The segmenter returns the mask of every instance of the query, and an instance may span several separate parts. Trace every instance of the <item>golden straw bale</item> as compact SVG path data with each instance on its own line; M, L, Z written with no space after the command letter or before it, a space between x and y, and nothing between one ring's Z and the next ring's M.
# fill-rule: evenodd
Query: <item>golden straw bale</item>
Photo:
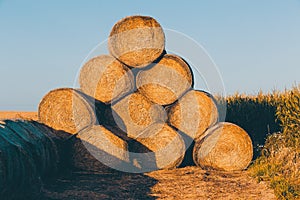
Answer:
M132 72L125 65L121 63L113 57L109 55L102 55L91 59L83 66L80 72L79 82L81 90L86 94L93 97L98 100L105 103L109 103L120 98L130 91L134 89L134 78Z
M111 54L119 60L127 65L132 67L141 68L146 66L150 64L161 56L164 51L165 45L165 38L163 30L159 23L151 17L147 16L129 16L117 22L112 28L108 42L108 47Z
M153 103L140 93L136 92L129 95L122 99L114 105L112 107L117 125L126 132L128 136L132 138L136 138L142 131L150 125L156 122L166 122L166 113L163 107L159 105ZM121 118L122 122L117 119ZM125 127L121 126L124 124Z
M73 146L72 157L73 162L74 166L78 169L92 171L108 171L112 168L118 168L125 163L129 163L129 158L128 147L127 142L118 137L112 132L103 126L99 125L96 125L85 128L76 135L76 140Z
M209 127L217 123L218 119L218 112L217 107L211 95L206 92L194 90L190 90L181 98L180 98L178 102L169 109L168 114L168 119L170 124L187 135L193 139L200 137Z
M193 82L193 76L190 68L184 60L178 56L169 54L166 54L157 64L146 70L142 70L138 72L136 79L136 84L139 91L153 102L161 105L165 105L170 104L174 102L179 98L192 86Z
M234 124L226 122L222 122L217 124L206 131L205 135L203 138L196 141L193 152L193 158L195 163L199 166L203 168L209 168L228 171L233 171L246 169L250 163L252 159L253 155L253 149L252 142L247 132L238 126Z
M146 159L142 159L136 158L135 162L139 164L140 168L150 169L151 171L159 169L169 169L174 168L180 165L184 157L185 149L185 145L183 140L179 134L173 129L165 123L156 123L151 125L140 134L135 140L149 150L134 149L141 153L141 158L149 157ZM152 158L152 160L148 159Z
M62 88L53 90L46 94L40 103L38 111L39 121L56 130L61 130L71 134L75 134L76 133L87 126L96 123L96 118L93 109L86 98L79 91L69 88Z

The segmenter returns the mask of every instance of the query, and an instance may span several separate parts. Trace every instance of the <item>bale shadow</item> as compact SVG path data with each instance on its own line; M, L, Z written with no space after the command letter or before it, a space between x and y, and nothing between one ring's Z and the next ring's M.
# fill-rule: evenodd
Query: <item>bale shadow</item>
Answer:
M101 167L99 167L99 171L76 169L71 163L72 152L69 152L70 157L66 163L68 163L68 171L64 170L65 173L61 173L57 176L44 182L44 185L40 199L65 199L69 200L78 199L87 199L91 200L96 199L156 199L151 195L151 188L157 184L157 180L141 173L131 173L123 172L107 167L94 158L89 158L88 164L94 165L104 165ZM129 163L124 163L118 167L120 168L135 167L132 163L132 159L131 157ZM74 136L70 140L66 141L69 149L74 141ZM93 146L94 151L102 151ZM90 149L92 145L90 143L88 148ZM137 172L141 169L136 168ZM108 157L112 157L112 155L107 155Z
M45 185L43 190L43 194L40 199L65 199L69 200L78 199L91 199L89 200L98 199L156 199L150 195L151 189L158 181L155 179L142 174L134 174L119 172L115 171L110 173L102 173L82 171L74 171L66 176L62 176L56 179L55 181L49 182Z
M188 135L181 131L177 130L177 131L180 135L184 141L186 149L185 152L184 158L182 162L179 166L179 168L181 168L189 166L195 166L196 164L194 163L193 156L193 151L195 144L195 142L193 138L192 138Z

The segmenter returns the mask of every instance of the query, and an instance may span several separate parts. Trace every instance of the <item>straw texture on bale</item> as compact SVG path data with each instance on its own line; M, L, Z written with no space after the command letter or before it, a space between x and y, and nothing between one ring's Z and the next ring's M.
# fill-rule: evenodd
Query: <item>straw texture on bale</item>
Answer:
M139 91L153 102L162 105L172 104L174 102L179 98L192 86L193 82L193 76L189 66L183 59L176 55L166 54L155 65L148 69L138 72L136 79L136 84Z
M190 90L171 107L168 112L168 120L171 125L184 133L193 139L199 138L208 128L217 123L218 119L218 112L217 107L212 98L208 93L201 91L194 90Z
M92 124L96 124L96 118L93 109L88 101L79 91L69 88L62 88L60 89L52 90L43 98L39 105L38 113L39 121L56 130L61 130L71 134L74 134L86 127Z
M117 22L112 28L108 42L108 47L111 54L119 60L127 65L132 67L141 68L146 66L150 64L162 55L165 47L165 38L163 30L159 23L151 17L145 16L129 16Z
M118 137L113 133L104 127L100 125L96 125L85 128L76 135L76 140L73 147L73 155L72 157L74 166L78 169L92 171L102 172L109 171L113 168L118 168L129 163L129 159L128 148L127 142Z
M91 59L83 66L80 72L79 82L81 90L86 94L93 97L98 100L105 103L110 103L113 101L117 100L129 92L134 89L134 78L132 72L125 65L121 63L113 57L109 55L102 55Z
M206 131L205 136L201 140L197 140L194 147L193 154L193 158L195 163L199 166L203 168L209 168L228 171L233 171L246 169L250 163L252 159L253 155L253 151L252 142L247 132L238 126L231 123L223 122L217 124Z
M155 123L150 126L141 133L136 139L139 143L149 150L140 155L143 158L148 157L148 160L136 158L136 163L138 163L140 168L145 168L152 171L159 169L168 169L175 168L180 165L184 157L185 149L185 145L183 140L179 134L173 129L165 123ZM142 153L144 152L139 149L136 149L137 152Z
M59 158L56 145L53 139L57 139L53 133L49 132L43 132L37 127L42 125L36 122L17 120L19 121L4 120L0 126L0 153L0 196L5 199L9 199L30 198L39 193L41 185L41 180L56 172Z
M142 131L152 124L156 122L165 122L167 116L165 111L163 107L159 105L154 104L150 101L144 96L137 92L136 92L129 95L122 99L114 105L112 107L113 111L116 115L115 116L116 123L123 131L127 132L127 135L132 138L136 138ZM123 121L118 121L119 118Z

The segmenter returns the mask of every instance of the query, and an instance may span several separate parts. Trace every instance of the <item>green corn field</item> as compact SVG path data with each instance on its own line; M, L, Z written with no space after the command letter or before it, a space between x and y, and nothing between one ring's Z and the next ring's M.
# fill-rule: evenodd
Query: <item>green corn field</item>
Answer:
M227 110L226 121L232 122L238 124L248 132L252 139L254 147L254 156L255 160L252 164L249 170L252 176L256 177L258 181L269 181L276 194L279 199L300 199L300 85L283 92L274 91L274 93L264 94L260 91L257 95L249 96L250 95L236 94L225 99L216 98L220 106L226 102Z

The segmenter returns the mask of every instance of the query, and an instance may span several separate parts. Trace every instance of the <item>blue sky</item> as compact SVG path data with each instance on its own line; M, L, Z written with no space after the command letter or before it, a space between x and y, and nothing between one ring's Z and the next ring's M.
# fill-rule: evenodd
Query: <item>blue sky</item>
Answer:
M136 14L149 15L157 19L163 27L181 32L189 36L202 45L212 58L218 67L224 82L227 94L232 94L237 91L252 94L257 92L261 89L266 92L276 89L282 90L300 82L300 0L294 0L247 0L218 0L162 1L120 0L100 1L96 0L82 1L66 1L0 0L0 81L1 87L0 110L37 110L37 106L42 97L50 90L59 87L72 87L81 64L91 50L100 42L107 38L114 23L123 17Z

